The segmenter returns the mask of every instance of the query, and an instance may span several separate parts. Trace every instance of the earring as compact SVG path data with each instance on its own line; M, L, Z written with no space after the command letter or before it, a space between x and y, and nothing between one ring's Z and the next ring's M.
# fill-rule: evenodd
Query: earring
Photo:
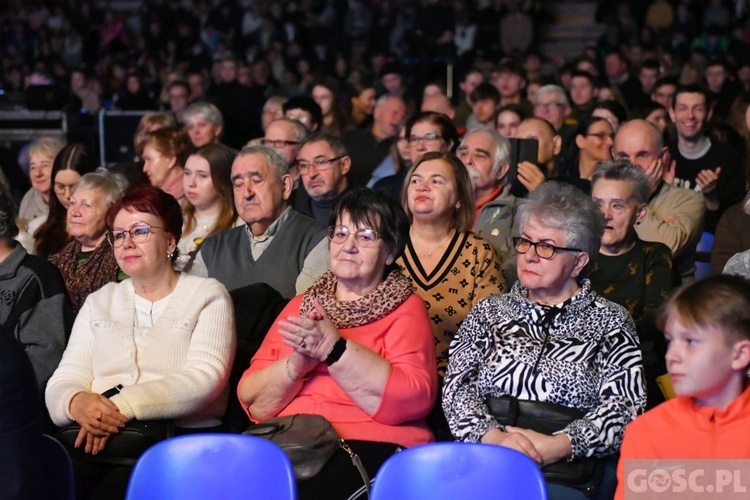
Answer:
M174 251L170 251L172 252L167 253L167 256L170 261L172 259L174 255Z

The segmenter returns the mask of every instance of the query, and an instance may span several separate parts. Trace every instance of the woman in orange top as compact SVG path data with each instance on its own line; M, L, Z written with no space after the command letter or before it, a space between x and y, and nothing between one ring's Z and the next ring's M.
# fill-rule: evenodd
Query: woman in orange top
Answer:
M386 458L399 449L432 441L434 437L424 421L437 396L437 377L433 337L424 303L413 291L411 284L394 263L403 251L409 228L405 212L395 201L381 193L358 188L343 198L331 217L329 229L331 270L319 278L304 294L293 299L278 317L239 383L238 396L252 421L262 422L272 417L302 413L322 415L328 419L339 434L361 458L371 478ZM362 485L362 480L346 454L340 449L315 478L298 483L299 498L347 498Z

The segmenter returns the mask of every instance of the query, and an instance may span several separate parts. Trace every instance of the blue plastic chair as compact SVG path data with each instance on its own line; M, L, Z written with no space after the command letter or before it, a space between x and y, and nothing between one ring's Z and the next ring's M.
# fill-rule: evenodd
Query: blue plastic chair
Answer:
M493 445L446 442L424 445L403 451L389 458L383 465L375 478L371 500L453 500L463 498L509 498L529 500L547 500L547 494L544 480L539 466L526 455L511 449Z
M284 452L276 445L264 439L249 436L221 434L197 434L173 438L157 444L145 452L138 461L131 476L127 493L127 500L194 499L198 500L217 499L226 500L256 498L267 500L294 500L296 496L296 484L292 466Z
M696 248L696 253L695 260L696 268L695 279L701 279L706 278L712 275L711 262L711 253L714 240L714 235L708 232L703 232L700 240Z

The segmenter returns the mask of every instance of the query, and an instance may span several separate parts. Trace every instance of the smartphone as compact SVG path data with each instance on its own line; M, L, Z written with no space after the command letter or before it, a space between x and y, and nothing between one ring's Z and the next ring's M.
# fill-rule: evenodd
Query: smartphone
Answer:
M526 161L536 164L538 153L538 141L535 139L527 139L514 138L509 139L511 146L511 151L509 163L510 168L507 177L507 182L515 181L517 177L517 167L519 163Z

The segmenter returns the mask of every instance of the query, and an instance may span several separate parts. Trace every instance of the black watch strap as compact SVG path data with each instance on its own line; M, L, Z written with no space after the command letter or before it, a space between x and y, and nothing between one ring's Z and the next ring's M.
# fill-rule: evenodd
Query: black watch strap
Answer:
M339 360L345 351L347 346L347 342L345 338L340 338L333 346L331 350L324 361L326 365L330 366Z
M103 396L107 398L110 398L115 395L120 393L123 388L123 385L119 384L109 389L101 394Z

